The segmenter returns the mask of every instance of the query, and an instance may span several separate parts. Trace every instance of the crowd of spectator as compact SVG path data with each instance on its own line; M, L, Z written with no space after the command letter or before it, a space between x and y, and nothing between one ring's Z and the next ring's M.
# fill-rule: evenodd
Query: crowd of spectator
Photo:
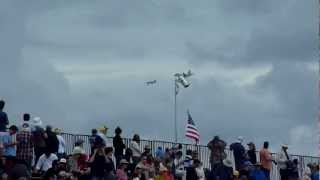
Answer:
M299 162L295 159L291 159L287 153L288 145L282 145L281 150L276 157L272 157L269 148L269 143L265 142L259 153L259 159L257 156L255 144L251 142L247 144L248 148L243 145L243 137L238 137L236 141L229 146L230 149L233 153L233 159L228 158L226 153L227 143L216 136L208 143L208 147L211 153L210 158L211 169L205 169L200 159L198 151L184 150L181 144L177 144L171 148L164 149L159 146L154 153L150 146L146 145L141 149L140 135L136 134L134 135L130 144L126 146L121 136L122 130L119 126L115 130L115 135L112 142L108 142L107 137L107 127L92 130L89 140L91 145L89 153L85 151L84 142L82 139L77 139L73 145L73 149L71 154L66 154L66 143L61 133L61 129L48 126L44 127L40 118L36 117L32 118L28 113L23 114L21 124L17 126L13 125L8 127L9 123L7 115L3 110L5 106L5 102L0 100L0 171L1 179L18 180L29 179L62 180L66 179L95 180L203 180L269 180L272 167L276 164L282 180L319 180L319 165L315 164L308 164L301 174L298 168Z

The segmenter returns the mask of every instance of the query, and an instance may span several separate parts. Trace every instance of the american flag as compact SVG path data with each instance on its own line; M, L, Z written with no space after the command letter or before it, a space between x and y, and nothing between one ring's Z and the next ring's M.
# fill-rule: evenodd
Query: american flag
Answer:
M186 129L186 137L190 138L198 142L200 138L200 135L198 130L191 116L189 111L187 112L188 116L188 119Z

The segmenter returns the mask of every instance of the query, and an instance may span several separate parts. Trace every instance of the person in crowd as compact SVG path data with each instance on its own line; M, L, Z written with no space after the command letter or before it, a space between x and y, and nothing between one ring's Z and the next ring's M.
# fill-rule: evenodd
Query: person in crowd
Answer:
M315 166L315 172L312 173L312 175L311 179L314 180L319 180L320 178L320 165L319 164Z
M116 171L115 170L114 163L112 159L113 153L113 148L111 147L107 147L103 150L105 150L106 166L105 164L106 171L105 173L106 175L105 180L111 180L115 179L116 175L115 177L115 173Z
M137 166L134 171L132 176L132 180L143 180L147 180L143 178L145 177L142 177L142 169L138 166Z
M103 139L103 145L105 148L108 144L107 136L108 128L107 126L102 126L102 127L98 129L98 131L97 135Z
M86 179L88 176L90 172L90 170L87 162L89 158L88 157L85 153L81 147L77 146L73 149L72 155L69 159L68 163L69 163L70 170L73 175L79 179Z
M51 168L48 169L43 176L43 179L49 180L50 179L57 179L57 176L59 172L59 159L58 161L57 159L53 161L52 164Z
M4 100L0 100L0 134L1 136L1 132L6 132L7 125L9 124L8 116L7 116L6 112L3 111L5 106L5 102Z
M184 160L182 158L182 151L178 151L175 156L174 163L174 174L175 180L183 180L181 179L185 176L184 165Z
M142 174L145 179L153 178L149 175L151 174L154 174L154 170L155 172L153 161L152 156L146 157L148 156L142 156L141 159L141 161L136 165L141 168Z
M95 149L95 150L89 161L90 165L90 170L91 179L94 180L104 180L106 173L106 166L107 160L105 151L103 147Z
M135 166L139 163L141 155L142 154L140 150L140 136L137 134L136 133L133 137L132 141L130 145L130 148L132 152L132 157L134 167Z
M32 134L34 142L34 146L35 160L37 162L40 156L45 152L46 146L46 141L47 135L45 131L42 126L42 122L40 118L39 117L35 117L33 120L31 130L32 130Z
M168 169L164 164L160 163L159 171L160 175L160 179L163 180L172 180L173 178L173 177Z
M114 156L115 156L116 162L116 166L117 168L120 164L120 162L123 158L124 149L126 148L126 147L121 136L122 130L120 127L117 127L115 130L115 137L113 139L113 146L115 150Z
M309 162L305 168L304 167L303 173L302 180L311 180L311 176L312 174L311 170L312 164L310 163Z
M16 159L22 161L23 161L27 164L28 168L32 169L31 168L33 157L33 150L34 146L33 141L33 137L30 131L29 130L30 127L26 126L22 128L22 130L17 133L16 138L17 144Z
M46 131L47 137L45 140L46 144L46 148L52 153L57 153L59 149L59 141L56 134L53 132L52 128L53 127L49 125L46 127Z
M128 180L128 176L126 171L127 171L128 166L129 162L127 160L123 159L119 161L121 162L120 163L118 168L116 172L116 179L119 180Z
M51 152L49 149L46 149L45 153L42 155L40 157L35 167L35 169L37 173L42 174L46 172L46 171L52 167L52 163L54 160L58 160L58 158L56 154L52 153Z
M256 148L254 143L252 142L251 142L247 144L249 149L247 152L247 155L249 160L252 164L256 164L257 163Z
M58 128L54 128L56 129L54 131L56 135L59 142L58 154L57 154L59 158L64 158L66 155L65 151L66 145L64 138L61 136L61 132L62 130Z
M159 146L156 151L155 154L156 158L160 160L162 160L164 158L165 154L165 153L162 147L160 146Z
M288 148L288 146L287 145L283 145L282 144L281 149L279 153L277 153L276 161L277 160L278 167L280 174L281 180L288 180L288 169L289 167L287 166L289 161L290 160L287 152Z
M263 145L263 147L260 151L259 153L260 157L261 166L262 166L261 168L265 174L265 175L267 179L268 180L270 180L270 174L272 167L272 156L268 148L269 148L269 142L265 141Z
M15 180L22 179L22 178L27 180L31 179L31 172L29 168L29 164L23 160L17 160L17 161L14 166L11 170L10 174L8 175L8 179L13 180Z
M193 162L197 177L197 180L205 180L205 174L201 161L199 159L195 159L194 162Z
M93 154L96 147L96 140L98 136L97 134L97 132L98 134L97 129L92 129L91 131L91 135L89 139L90 146L91 150L90 149L91 155Z
M186 180L197 180L198 177L197 174L195 167L193 163L193 160L192 163L190 166L186 166L185 168L186 172Z
M264 171L261 169L261 165L262 164L259 163L255 164L253 169L251 171L249 175L249 179L252 180L265 180L268 178L265 175Z
M231 144L230 146L230 150L233 152L235 161L235 166L236 170L240 170L240 168L242 164L245 160L246 155L245 153L245 149L243 145L242 146L243 139L244 138L240 136L238 137L236 142Z
M233 178L233 165L231 160L229 159L225 159L224 158L223 163L221 167L217 169L215 176L215 178L210 177L210 179L216 180L218 178L220 180L232 180Z
M151 155L152 157L151 149L150 145L145 145L144 150L145 151L141 154L141 158L142 156L146 156L146 157Z
M239 180L240 173L238 172L240 171L234 170L233 173L233 180Z
M299 163L298 159L294 159L293 162L293 164L289 177L290 180L299 180L300 177L299 172Z
M5 158L5 170L7 174L9 174L11 169L13 166L15 162L16 158L16 147L17 143L16 138L16 134L18 130L18 127L14 125L11 125L9 129L9 133L3 136L3 144L4 148L3 155Z
M250 161L245 161L241 166L239 171L240 173L240 177L243 176L244 176L248 178L249 178L250 172L253 167L253 163L252 165Z
M222 162L226 157L225 149L227 144L222 140L218 137L220 136L215 136L212 141L211 140L208 144L208 147L210 151L210 158L211 168L211 172L213 179L215 176L215 172L220 165L221 167Z

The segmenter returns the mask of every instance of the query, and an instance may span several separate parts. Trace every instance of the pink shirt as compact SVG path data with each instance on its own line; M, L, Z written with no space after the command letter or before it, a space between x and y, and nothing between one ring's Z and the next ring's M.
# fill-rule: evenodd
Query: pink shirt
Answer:
M121 169L118 169L116 173L117 180L128 180L128 179L127 175L125 171Z

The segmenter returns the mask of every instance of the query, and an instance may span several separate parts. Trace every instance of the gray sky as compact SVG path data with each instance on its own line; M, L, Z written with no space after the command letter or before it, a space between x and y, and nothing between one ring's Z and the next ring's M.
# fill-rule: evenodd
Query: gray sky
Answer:
M89 133L91 128L106 124L113 130L118 125L122 127L126 137L138 132L144 138L172 140L173 132L173 73L192 69L196 75L190 78L192 86L181 91L178 97L179 136L182 141L186 141L183 135L186 122L186 110L189 109L200 131L203 145L216 134L231 142L239 135L244 136L246 141L255 141L259 149L263 140L269 140L273 150L277 150L280 143L289 143L292 152L302 154L316 154L317 72L317 21L318 5L316 0L303 1L299 0L231 0L227 1L211 0L192 1L188 0L146 0L134 1L130 0L86 1L19 1L5 0L0 2L0 74L2 78L0 97L7 101L7 111L12 123L19 122L22 113L29 112L36 116L40 116L46 124L63 127L65 131L72 132ZM157 79L159 83L154 86L145 86L144 81Z

